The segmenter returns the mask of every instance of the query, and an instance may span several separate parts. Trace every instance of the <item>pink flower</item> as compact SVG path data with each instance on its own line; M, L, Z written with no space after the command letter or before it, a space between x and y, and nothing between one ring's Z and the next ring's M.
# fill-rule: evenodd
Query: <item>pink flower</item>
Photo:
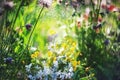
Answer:
M118 12L119 11L117 7L114 5L107 5L107 10L110 12Z
M14 5L13 1L6 1L4 4L4 8L7 9L11 9L15 6Z
M40 5L45 7L48 8L52 5L52 0L39 0L39 2L38 2Z

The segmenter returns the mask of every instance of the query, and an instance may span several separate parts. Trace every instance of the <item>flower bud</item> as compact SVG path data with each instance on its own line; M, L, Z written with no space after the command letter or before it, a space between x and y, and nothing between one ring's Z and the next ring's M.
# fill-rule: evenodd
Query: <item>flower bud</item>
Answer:
M105 46L106 45L108 45L110 41L107 39L104 41Z
M31 24L26 24L25 26L27 30L30 30L32 26Z

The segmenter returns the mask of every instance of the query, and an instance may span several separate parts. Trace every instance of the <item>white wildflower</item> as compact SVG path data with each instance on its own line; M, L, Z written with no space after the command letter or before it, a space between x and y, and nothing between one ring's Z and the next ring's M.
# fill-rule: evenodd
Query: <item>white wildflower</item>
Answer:
M72 75L73 74L69 72L69 74L68 72L65 76L66 79L71 79Z
M31 62L31 64L24 66L26 67L26 71L29 72L30 72L30 71L32 64Z
M73 67L70 67L69 72L73 72Z
M39 70L36 76L38 78L42 79L43 74L42 70Z
M36 51L38 49L35 47L31 47L30 50L32 51Z
M51 70L46 66L45 65L43 72L44 75L46 76L50 74L51 72Z
M56 53L61 54L64 50L64 48L62 48Z
M88 6L85 11L86 15L89 15L90 11L90 8Z
M55 68L56 67L57 69L58 65L58 61L54 61L53 63Z
M63 71L60 75L61 80L64 80L65 78L66 73L64 72Z
M29 80L30 79L33 79L33 76L32 75L28 75Z

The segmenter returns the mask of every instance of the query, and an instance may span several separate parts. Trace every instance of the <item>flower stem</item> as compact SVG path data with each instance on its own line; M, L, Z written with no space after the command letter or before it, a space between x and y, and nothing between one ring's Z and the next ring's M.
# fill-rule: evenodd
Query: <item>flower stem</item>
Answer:
M18 59L18 65L19 67L20 60L23 54L23 53L27 48L28 50L29 44L31 40L32 35L35 29L39 19L44 8L43 6L39 13L38 17L35 23L31 33L30 34L29 38L28 39L27 45L26 45L25 49L23 49L20 53L20 57Z
M24 0L22 0L19 6L15 15L15 19L14 17L13 19L10 26L11 29L9 33L8 31L8 34L5 36L9 37L10 33L11 34L15 24L20 10L22 6L22 4Z
M13 29L16 22L16 20L18 16L20 10L24 0L22 0L17 11L15 18L12 23L13 23L12 27Z
M38 17L33 28L31 33L30 34L27 44L26 48L27 47L28 47L31 40L32 35L35 29L39 19L44 8L43 6L39 13Z

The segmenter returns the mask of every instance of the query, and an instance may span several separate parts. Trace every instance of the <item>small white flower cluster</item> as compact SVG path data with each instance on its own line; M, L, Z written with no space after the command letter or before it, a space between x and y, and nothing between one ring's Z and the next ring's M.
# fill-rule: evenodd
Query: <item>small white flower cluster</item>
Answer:
M26 70L28 74L28 78L31 80L35 80L37 79L44 80L57 80L58 79L63 80L68 79L72 79L74 73L73 72L73 68L71 64L72 63L68 63L68 65L66 62L65 66L62 67L62 69L58 69L60 68L59 65L63 66L61 65L62 63L62 61L59 61L62 59L56 59L58 60L54 61L52 66L50 67L46 66L46 62L44 61L42 62L43 66L43 68L41 67L36 66L38 67L36 68L37 67L33 68L38 70L37 71L35 74L32 74L32 71L31 71L33 67L32 68L32 64L30 64L26 66Z

